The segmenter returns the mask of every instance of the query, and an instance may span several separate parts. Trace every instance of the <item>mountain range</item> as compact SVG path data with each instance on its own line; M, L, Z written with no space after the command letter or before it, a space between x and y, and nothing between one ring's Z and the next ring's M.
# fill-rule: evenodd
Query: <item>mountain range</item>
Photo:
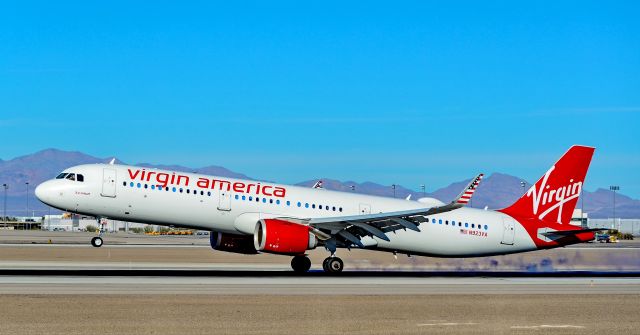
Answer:
M7 214L13 216L26 216L28 202L28 214L46 215L50 209L35 198L33 188L43 181L52 178L65 168L81 164L110 162L111 158L98 158L84 153L49 149L8 160L0 160L0 184L8 183L7 196ZM457 181L433 192L422 193L397 185L394 190L391 186L370 182L341 181L329 178L316 178L301 182L295 185L311 187L318 179L322 179L324 188L328 189L391 197L405 198L410 195L413 200L424 196L436 198L444 202L451 201L471 180ZM475 207L495 209L505 207L512 203L524 193L521 184L524 179L501 173L493 173L484 179L473 198L471 206ZM600 188L593 192L583 191L584 208L591 218L611 218L613 213L613 193L607 189ZM138 166L188 172L194 172L225 177L248 179L258 179L215 165L197 168L186 167L177 165L157 165L139 162ZM640 218L640 200L616 193L616 218ZM58 213L54 208L50 213ZM531 185L528 180L526 185Z

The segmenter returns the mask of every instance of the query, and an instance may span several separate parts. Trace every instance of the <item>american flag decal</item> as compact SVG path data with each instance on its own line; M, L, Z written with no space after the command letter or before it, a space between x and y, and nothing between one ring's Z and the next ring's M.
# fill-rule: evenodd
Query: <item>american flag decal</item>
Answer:
M470 200L473 194L476 190L482 179L484 175L484 174L481 173L473 180L458 198L457 203L462 204L467 204Z

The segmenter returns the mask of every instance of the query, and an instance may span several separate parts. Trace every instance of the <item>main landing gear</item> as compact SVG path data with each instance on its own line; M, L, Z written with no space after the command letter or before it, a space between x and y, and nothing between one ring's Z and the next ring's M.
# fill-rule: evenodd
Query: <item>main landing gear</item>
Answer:
M326 258L323 262L323 270L328 273L338 273L343 271L344 265L343 261L338 257L333 256Z
M307 256L303 255L298 255L293 257L291 264L292 269L297 273L304 273L308 272L311 266L311 261ZM323 270L327 273L338 273L343 271L344 265L343 261L337 257L333 256L326 258L323 262Z
M298 256L294 256L291 262L291 266L294 271L294 272L301 273L305 273L309 270L311 266L311 262L309 258L307 256L303 255L296 255Z

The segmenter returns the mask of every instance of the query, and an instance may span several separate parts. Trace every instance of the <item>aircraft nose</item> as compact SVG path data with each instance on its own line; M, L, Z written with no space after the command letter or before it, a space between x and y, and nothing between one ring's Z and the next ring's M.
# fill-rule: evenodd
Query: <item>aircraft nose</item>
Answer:
M50 184L49 180L38 185L35 189L35 194L37 198L41 201L46 203L47 202L47 198L50 197L51 189L51 182Z

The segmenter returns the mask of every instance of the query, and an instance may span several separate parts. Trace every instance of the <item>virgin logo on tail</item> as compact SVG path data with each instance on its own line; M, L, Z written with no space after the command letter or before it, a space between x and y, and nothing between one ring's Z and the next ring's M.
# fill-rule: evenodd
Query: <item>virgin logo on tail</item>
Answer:
M561 224L562 222L562 213L564 204L580 196L582 185L582 181L574 182L574 179L570 179L567 185L552 189L547 183L548 179L555 168L555 164L547 171L543 177L539 189L536 184L530 188L526 195L532 199L533 214L538 216L541 221L550 213L554 210L558 209L557 219L556 221ZM541 205L544 207L549 204L553 204L538 215L538 214Z
M595 148L575 145L571 147L523 196L510 206L501 210L499 210L515 218L527 219L526 224L535 227L546 224L569 224L571 216L582 190L584 180ZM557 215L549 215L557 210Z

